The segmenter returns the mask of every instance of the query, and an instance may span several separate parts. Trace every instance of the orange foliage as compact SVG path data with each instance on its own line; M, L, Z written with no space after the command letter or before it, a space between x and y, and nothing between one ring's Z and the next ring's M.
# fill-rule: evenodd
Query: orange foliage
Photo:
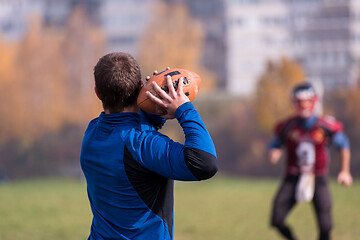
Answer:
M215 75L205 68L200 64L203 45L205 36L202 28L199 22L198 22L190 16L187 7L183 4L177 4L173 5L159 2L154 5L153 18L144 34L141 46L140 56L138 56L141 67L144 74L149 75L156 69L160 71L167 67L176 68L184 68L198 73L202 77L201 92L215 88Z
M350 119L353 124L353 128L359 135L360 133L360 109L359 105L360 101L360 85L359 85L355 87L346 92L345 97L345 114L348 119Z
M302 69L298 64L287 59L283 58L280 64L276 64L269 62L265 73L261 76L257 86L256 101L256 113L259 126L265 131L270 132L273 128L275 123L286 116L291 113L290 93L294 85L303 81L304 81L304 74Z
M75 11L67 26L63 29L56 30L44 27L42 19L35 17L30 20L29 30L21 42L14 45L0 40L0 94L1 98L0 107L2 114L0 121L1 136L0 143L12 138L20 138L24 140L31 140L48 131L55 131L59 129L65 124L69 123L78 124L83 124L96 114L101 108L92 89L94 84L92 74L93 65L97 62L97 57L102 55L101 48L103 44L101 36L97 29L87 23L86 16L80 11Z
M7 136L14 131L16 131L16 121L18 121L17 115L17 107L19 104L19 97L18 92L15 91L17 88L19 76L19 72L15 67L15 61L17 53L17 46L14 44L6 44L2 41L0 41L0 100L0 108L2 115L0 119L0 127L1 131L0 138L0 142L4 141Z
M61 57L64 61L66 71L65 82L67 91L64 100L66 108L66 117L68 121L80 123L81 122L88 121L90 116L96 116L102 108L100 102L97 98L94 92L93 69L94 66L100 57L105 53L104 49L105 41L103 33L98 28L94 28L86 19L86 12L81 8L76 8L68 22L64 32L65 41L62 42L61 51Z

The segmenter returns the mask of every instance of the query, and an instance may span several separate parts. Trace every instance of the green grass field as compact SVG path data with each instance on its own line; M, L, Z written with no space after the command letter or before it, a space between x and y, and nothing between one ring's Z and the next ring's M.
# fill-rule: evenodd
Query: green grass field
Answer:
M229 178L217 176L212 180L194 183L177 182L175 193L175 240L233 240L237 239L252 240L271 240L281 239L274 230L268 226L271 201L279 184L279 180L259 179L245 179ZM43 179L0 184L0 240L58 240L87 239L91 222L91 214L87 198L85 182L66 179ZM335 182L331 182L331 188L334 204L333 212L335 225L333 233L333 240L355 240L360 238L360 181L355 181L354 185L349 188L339 186ZM299 204L289 216L288 220L294 228L299 239L307 240L316 239L316 228L311 204Z

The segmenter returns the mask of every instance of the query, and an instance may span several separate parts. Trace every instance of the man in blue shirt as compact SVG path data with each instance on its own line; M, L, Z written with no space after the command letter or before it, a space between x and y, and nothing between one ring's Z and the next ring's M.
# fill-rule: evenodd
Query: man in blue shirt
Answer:
M102 57L94 67L95 89L97 95L102 102L104 110L99 117L92 120L89 124L83 139L80 160L82 169L86 178L88 195L93 217L89 240L115 239L161 239L168 240L173 239L173 219L174 189L173 180L192 181L197 181L211 178L217 171L217 161L215 147L207 130L198 113L182 90L183 84L181 80L176 91L171 83L171 76L167 77L169 92L164 92L155 83L153 87L158 96L147 93L148 97L165 109L167 113L161 118L139 110L136 101L142 85L140 68L137 62L131 55L123 53L111 53ZM164 122L164 118L169 119L176 118L183 129L185 136L185 143L181 144L156 131Z

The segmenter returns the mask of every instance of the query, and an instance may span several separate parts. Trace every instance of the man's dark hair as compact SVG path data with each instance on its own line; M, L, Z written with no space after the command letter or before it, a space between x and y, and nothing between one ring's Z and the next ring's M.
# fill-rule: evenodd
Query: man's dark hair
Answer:
M108 110L111 112L119 112L123 111L124 107L130 106L136 102L140 90L141 80L141 73L140 68L137 62L130 54L117 52L106 55L99 59L94 69L95 85L98 95L102 102L103 108Z

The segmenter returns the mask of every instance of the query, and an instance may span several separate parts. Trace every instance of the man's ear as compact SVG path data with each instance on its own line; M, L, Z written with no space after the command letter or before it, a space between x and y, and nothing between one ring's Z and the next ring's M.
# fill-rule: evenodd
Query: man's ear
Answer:
M95 85L94 90L98 98L101 100L101 99L97 90L96 86Z

